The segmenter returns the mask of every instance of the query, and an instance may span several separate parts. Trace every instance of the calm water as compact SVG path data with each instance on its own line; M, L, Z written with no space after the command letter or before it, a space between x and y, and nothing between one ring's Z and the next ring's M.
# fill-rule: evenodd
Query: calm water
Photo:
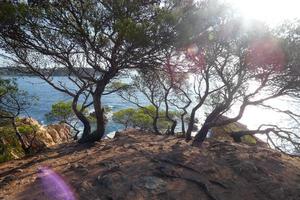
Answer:
M49 85L37 77L14 77L19 86L19 88L27 92L31 95L38 97L39 99L36 104L31 107L32 108L28 110L28 114L32 117L36 119L43 124L48 124L45 118L45 114L49 112L52 104L58 101L66 101L71 100L69 96L54 89ZM265 124L272 123L280 124L284 123L288 123L290 119L287 119L283 116L278 115L274 112L259 108L250 107L246 109L244 116L240 121L245 124L251 129L256 129L260 124L265 123ZM103 97L103 103L108 106L111 107L113 112L122 109L135 106L125 101L115 94L111 94ZM298 110L298 102L294 103L292 101L284 99L285 100L274 100L271 104L277 106L282 109ZM112 122L110 119L107 128L107 132L115 131L123 128L122 125ZM69 81L64 77L57 77L54 79L58 80ZM147 104L145 100L143 104Z
M59 101L67 101L72 99L69 96L63 93L56 90L46 83L37 77L14 77L20 89L28 92L30 95L38 97L38 101L28 110L28 114L32 117L36 119L43 124L47 124L46 117L45 119L45 114L51 110L51 105ZM111 111L116 111L127 107L134 106L129 103L123 100L115 94L111 94L103 97L103 103L113 109ZM114 123L110 120L107 126L107 132L115 131L123 128L122 125ZM67 81L67 79L63 77L55 77L56 80L62 80Z

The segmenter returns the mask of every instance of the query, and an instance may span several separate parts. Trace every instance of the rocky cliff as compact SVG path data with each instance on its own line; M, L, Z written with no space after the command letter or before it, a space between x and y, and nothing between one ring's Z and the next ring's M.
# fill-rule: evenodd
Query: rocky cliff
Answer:
M33 153L40 151L51 146L68 142L72 140L70 128L64 124L56 124L52 125L44 126L40 124L35 120L31 118L22 118L17 120L17 125L19 133L20 132L23 139L26 145L31 147L30 151ZM0 127L0 162L23 157L24 153L19 142L11 125L7 124L7 125Z
M19 127L32 127L34 130L28 133L23 133L22 135L25 140L27 144L32 144L32 148L36 150L40 150L44 148L50 147L54 145L60 144L68 142L72 140L70 127L68 125L64 124L56 124L44 126L39 124L35 119L31 118L22 118L24 119L20 119L18 123Z
M71 143L58 147L51 148L41 154L22 160L11 161L0 165L0 199L23 200L27 199L60 200L64 199L73 200L78 199L83 200L128 199L132 200L151 199L233 200L300 200L300 159L282 154L274 150L265 147L227 141L209 140L205 142L201 148L192 146L183 139L147 134L134 130L129 130L119 134L116 138L89 145L82 145Z

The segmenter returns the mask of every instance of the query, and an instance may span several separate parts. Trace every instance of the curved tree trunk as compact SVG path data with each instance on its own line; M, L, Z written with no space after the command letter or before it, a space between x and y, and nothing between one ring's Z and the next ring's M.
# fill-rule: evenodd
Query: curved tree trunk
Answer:
M170 118L167 119L172 122L171 128L169 129L168 127L167 135L175 135L175 130L177 125L177 121Z
M22 149L24 150L25 154L29 154L30 153L29 151L29 147L27 147L22 137L20 132L18 130L15 120L15 118L12 119L12 124L17 137L21 144Z
M185 121L184 118L187 113L186 110L185 110L183 114L182 113L180 117L181 123L181 128L183 137L184 136L186 135L185 125Z
M193 144L194 145L200 146L203 143L207 136L208 132L210 129L210 127L204 124L200 130L198 132L194 139Z
M194 126L195 120L195 118L196 112L198 108L194 107L196 108L193 108L190 116L190 120L189 121L187 130L185 136L186 141L190 141L192 139L191 134Z
M194 145L200 145L203 143L207 136L209 130L213 127L220 126L218 125L217 125L216 121L221 113L226 109L226 105L221 105L217 107L207 116L207 117L205 121L203 126L202 127L198 132L194 139L193 144Z
M158 124L159 114L158 108L156 108L155 115L153 118L153 129L156 134L161 134L157 125Z
M164 101L166 110L165 113L167 115L165 115L168 120L172 122L171 128L168 132L167 134L170 135L175 135L175 130L177 125L177 121L173 119L172 118L169 113L169 107L168 100L168 96L172 87L170 87L170 88L166 90L166 93L164 97Z
M91 132L91 128L90 123L86 116L81 112L78 109L78 103L79 95L76 95L73 99L72 103L72 107L73 111L78 119L81 121L84 127L83 132L81 139L87 138L90 134Z
M95 94L93 95L94 107L96 119L96 128L94 138L95 142L97 140L101 140L104 135L105 131L105 122L104 109L102 108L101 95L103 91L101 92L100 90L96 90Z
M177 121L175 119L174 121L173 119L171 128L170 133L171 135L175 135L175 130L177 125Z

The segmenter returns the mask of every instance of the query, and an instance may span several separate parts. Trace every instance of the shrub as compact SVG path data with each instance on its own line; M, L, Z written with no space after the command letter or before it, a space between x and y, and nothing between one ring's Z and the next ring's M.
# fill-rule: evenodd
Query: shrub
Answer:
M125 126L125 128L132 127L137 127L141 129L146 130L153 131L153 119L155 115L155 107L153 106L147 106L143 108L131 108L123 109L113 113L113 115L112 120L117 123L121 124ZM166 119L165 116L165 111L161 110L159 113L158 128L161 130L165 130L170 126L171 122ZM173 116L177 116L175 112L173 112L169 113Z
M48 121L61 121L59 122L65 121L63 122L68 121L73 118L74 118L74 114L72 108L72 102L70 101L66 102L60 101L54 104L53 104L50 112L46 114L46 117Z
M36 125L22 125L18 126L18 131L22 134L32 134L36 132L38 128Z
M13 129L11 125L6 124L5 126L1 126L0 129L0 163L3 162L11 160L17 158L15 157L20 157L24 156L24 152L19 142L18 138L17 138Z
M244 135L246 136L242 136L241 139L242 142L250 145L254 145L258 142L257 141L254 136L250 135Z

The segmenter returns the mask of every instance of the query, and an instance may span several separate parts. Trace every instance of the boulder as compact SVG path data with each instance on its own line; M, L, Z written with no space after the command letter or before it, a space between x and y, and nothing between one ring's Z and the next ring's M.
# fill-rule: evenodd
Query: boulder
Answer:
M71 131L69 126L65 124L56 124L44 126L40 124L37 120L30 118L23 118L18 121L18 126L24 126L33 127L33 131L27 133L23 133L22 136L24 139L25 143L30 144L32 145L32 149L33 151L37 151L50 147L54 145L60 144L68 142L72 140Z
M239 122L235 122L224 126L219 127L215 127L211 129L209 133L209 137L212 138L219 140L225 140L233 142L236 142L234 138L233 138L231 134L232 132L245 131L249 130L246 125L243 124ZM253 135L245 135L240 138L240 142L249 145L254 145L264 147L268 147L268 145L264 142L258 138ZM218 121L222 122L223 121L228 119L227 117L223 116L221 116Z
M39 127L43 126L41 125L40 124L40 123L36 120L30 117L28 118L19 118L18 120L18 124L23 124Z

